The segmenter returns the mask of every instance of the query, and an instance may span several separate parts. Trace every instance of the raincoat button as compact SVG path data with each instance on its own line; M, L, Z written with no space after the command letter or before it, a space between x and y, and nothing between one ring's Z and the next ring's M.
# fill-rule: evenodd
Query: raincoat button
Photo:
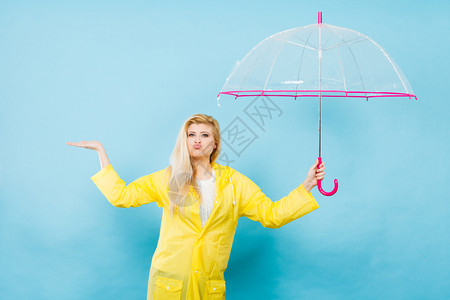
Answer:
M196 270L193 272L197 273L199 271Z
M214 292L216 289L217 288L213 288Z
M169 286L167 286L167 290L169 290Z

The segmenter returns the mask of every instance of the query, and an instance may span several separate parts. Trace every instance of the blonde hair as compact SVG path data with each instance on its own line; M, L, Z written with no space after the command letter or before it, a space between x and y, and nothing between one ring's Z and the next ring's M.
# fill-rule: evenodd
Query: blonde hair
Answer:
M170 211L173 213L180 212L180 208L183 208L191 204L192 199L188 199L190 187L196 187L195 179L195 175L197 171L191 160L187 143L187 133L188 127L192 124L205 124L210 125L212 129L212 133L216 147L213 150L210 156L210 164L212 165L218 157L221 149L220 130L219 124L213 117L203 114L195 114L187 119L181 127L172 153L170 157L170 169L171 173L170 177L169 186Z

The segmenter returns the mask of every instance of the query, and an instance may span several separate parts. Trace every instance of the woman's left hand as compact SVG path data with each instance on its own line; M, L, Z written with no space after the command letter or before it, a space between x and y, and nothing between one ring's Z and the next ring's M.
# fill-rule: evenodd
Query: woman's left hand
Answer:
M324 162L318 167L318 160L316 160L315 164L310 168L308 172L307 177L303 183L303 185L308 192L310 192L312 188L316 186L318 181L319 180L323 180L325 175L325 171Z

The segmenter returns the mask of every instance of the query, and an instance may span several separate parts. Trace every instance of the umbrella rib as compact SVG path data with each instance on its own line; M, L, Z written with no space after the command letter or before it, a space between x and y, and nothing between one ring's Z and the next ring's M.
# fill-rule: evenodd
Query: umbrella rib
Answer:
M359 76L361 81L362 86L364 91L367 92L362 76L358 65L354 56L353 52L350 47L347 46L350 52L355 63L356 67L358 71Z
M355 64L358 71L359 76L361 81L362 86L364 91L367 92L362 76L357 62L352 50L351 49L349 46L349 44L345 42L342 38L340 38L346 45L353 59ZM336 34L337 34L332 28L328 29L332 31ZM338 34L337 36L339 36Z
M346 78L344 72L343 63L342 65L342 60L340 52L339 47L336 47L336 48L338 55L341 71L342 78L344 87L344 91L347 92ZM330 28L329 30L334 33L333 37L334 36L337 34L334 30Z
M362 36L362 38L366 38L370 41L377 47L379 48L379 49L385 56L388 60L392 67L393 67L407 94L409 94L409 92L403 80L401 75L400 75L398 70L387 52L377 43L369 37L354 30L350 29L345 29L348 31L350 31Z
M306 46L306 45L307 44L303 45L293 42L289 41L278 38L272 38L289 44L290 44L304 48L311 49L309 50L317 51L318 49L311 47ZM298 39L301 41L303 40ZM306 41L305 43L307 43Z
M366 36L373 44L379 48L379 49L385 56L388 60L392 67L393 67L407 94L409 94L409 92L403 80L401 74L400 76L399 72L394 63L387 52L377 43L373 40L370 37Z
M305 49L307 49L307 47L302 47L302 53L299 65L298 71L297 82L299 82L300 76L301 67L303 60ZM305 44L308 43L309 40L314 30L312 30L309 35L305 42ZM296 90L298 90L298 87L299 83L297 83L296 86ZM296 95L298 95L298 92L296 92Z
M241 61L240 64L244 63L244 62L250 55L257 48L264 42L272 37L273 36L270 36L260 42L249 51L244 57ZM248 71L245 76L244 79L241 84L239 90L242 90L242 87L246 81L251 71L258 60L259 60L260 56L258 56L253 63L251 68L248 69ZM228 82L228 81L234 74L238 69L237 67L229 77L226 82L223 88L222 87L222 91L224 87L225 87ZM239 94L240 93L236 94L239 95Z
M347 93L346 78L344 72L344 71L342 63L341 56L339 49L338 47L337 49L339 60L340 65L341 69L342 76L344 87L344 91L346 91Z
M247 80L250 73L253 68L258 61L259 61L260 57L259 55L254 61L251 67L251 68L248 69L248 71L245 76L244 79L241 84L239 88L239 90L242 90L242 87Z
M324 49L323 50L323 51L327 51L337 47L339 47L343 45L347 45L347 46L351 44L358 43L356 42L361 42L365 40L364 37L358 37L349 41L342 40L342 43L336 44ZM330 30L332 30L331 28Z
M326 41L324 44L325 46L328 42L332 37L332 35L330 35L330 36ZM327 27L327 24L322 24L323 26L322 27L323 29L327 29L328 25ZM323 48L322 49L323 51Z
M346 80L343 68L341 56L339 49L339 47L336 47L338 54L339 61L341 70L342 79L344 87L344 91L347 92ZM327 43L333 37L337 35L338 36L336 32L331 28L328 28L328 26L325 26L324 29L326 29L332 32L332 33L329 38L326 42ZM334 47L329 47L332 48Z
M295 45L302 47L308 47L305 45L309 45L310 48L308 48L315 51L319 50L312 44L308 43L309 37L306 41L300 38L298 35L300 32L305 31L308 29L311 29L310 33L311 32L312 32L317 28L317 24L314 24L310 25L303 27L295 33L297 35L293 36L293 39L296 39L301 42L305 44L304 45L298 44ZM291 42L294 43L296 42ZM311 36L311 33L310 34Z
M266 81L264 85L263 91L265 91L270 77L274 66L282 49L284 48L284 44L281 44L281 45L272 63L271 67L267 76Z

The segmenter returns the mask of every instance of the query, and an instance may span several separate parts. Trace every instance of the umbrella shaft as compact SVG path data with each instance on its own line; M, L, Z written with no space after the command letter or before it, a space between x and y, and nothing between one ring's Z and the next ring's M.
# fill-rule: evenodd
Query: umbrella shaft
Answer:
M320 21L318 31L319 29L319 47L318 52L319 72L319 129L318 127L319 135L319 157L323 157L321 155L321 120L321 109L322 105L321 104L322 97L321 90L321 64L322 52L321 41L322 29L322 25Z
M319 129L318 127L319 135L319 157L323 157L321 155L321 93L319 93Z

